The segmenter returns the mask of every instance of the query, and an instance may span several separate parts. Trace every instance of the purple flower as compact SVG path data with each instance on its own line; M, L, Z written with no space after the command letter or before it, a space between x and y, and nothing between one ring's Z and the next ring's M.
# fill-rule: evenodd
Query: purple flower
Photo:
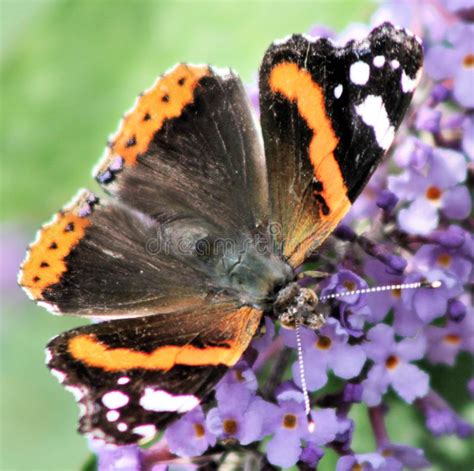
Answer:
M412 403L417 397L421 397L428 393L429 379L428 375L410 362L422 358L426 350L426 341L423 335L405 339L397 343L394 338L393 328L384 324L379 324L371 329L367 335L367 342L363 345L367 355L374 363L368 374L367 379L362 382L363 390L362 400L371 407L380 404L382 395L386 392L390 385L406 402Z
M472 378L468 381L468 385L467 385L469 393L472 399L473 397L474 399L474 378Z
M303 393L294 389L288 389L278 394L277 398L279 407L273 414L273 429L275 433L267 444L266 451L269 462L277 466L286 467L293 466L299 459L301 452L301 440L307 437L308 433L308 421L305 413Z
M344 388L343 395L343 400L346 402L361 402L362 398L363 387L358 383L353 383L347 382Z
M334 440L339 433L347 431L347 424L345 423L341 426L337 417L336 413L333 409L325 408L318 408L318 409L311 411L311 417L313 421L313 429L308 434L306 438L309 441L320 446L324 445Z
M463 185L459 185L466 179L467 165L463 154L452 150L434 148L425 175L409 168L399 176L389 176L388 181L388 188L401 199L412 202L407 208L401 210L398 215L398 223L401 229L408 233L424 235L428 234L436 228L439 222L438 209L447 217L454 219L464 219L469 215L471 208L471 201L468 189Z
M450 90L443 84L442 83L438 83L433 86L433 87L431 91L431 95L432 105L435 106L440 103L445 101L449 98L450 94Z
M474 26L470 24L458 24L453 27L451 27L443 42L428 49L425 60L425 69L427 74L435 80L454 79L453 94L454 98L462 105L468 108L474 106L474 95L472 92L472 85L474 82Z
M424 106L419 109L417 113L415 126L419 130L428 131L434 133L439 132L440 128L442 114L441 111L432 108L427 106Z
M448 302L448 318L454 322L458 323L462 321L465 317L467 312L466 307L460 300L456 299L450 299Z
M309 390L314 391L319 389L325 385L328 379L327 370L332 369L335 375L345 379L353 378L359 374L366 360L366 356L362 347L358 345L352 345L348 343L349 336L336 319L330 317L317 334L309 329L301 328L301 335L307 386ZM295 332L291 331L284 331L283 336L287 345L296 348ZM296 384L301 387L299 364L295 362L293 366L293 376Z
M430 161L433 151L433 147L414 136L408 136L395 150L393 158L398 166L404 168L409 168L414 170L421 171L426 164Z
M263 335L259 337L254 338L251 345L252 348L259 352L261 352L269 348L272 343L275 336L275 326L273 322L269 316L265 316L264 323L264 328Z
M387 458L391 457L400 463L405 467L409 469L423 469L431 466L431 463L425 458L424 451L421 449L405 445L399 444L388 443L381 446L378 451L383 456Z
M474 313L471 309L461 322L448 321L445 327L427 326L425 331L428 342L427 358L433 363L443 363L451 366L454 365L456 357L460 351L466 351L474 355Z
M446 244L425 244L417 251L413 258L413 262L418 269L425 271L434 269L441 270L453 275L463 282L468 281L473 268L472 258L467 258L462 245L450 246ZM471 237L467 232L465 237ZM453 235L457 237L459 233Z
M275 412L276 406L256 396L247 388L240 384L229 384L225 382L217 386L216 395L218 406L209 411L206 418L206 424L209 431L220 438L238 440L241 444L245 445L262 438L269 433L267 421Z
M20 231L18 227L3 224L0 229L0 258L2 265L0 272L0 298L5 309L7 304L12 303L16 303L19 299L24 300L16 281L18 269L24 256L24 248L28 244L24 234Z
M333 442L337 442L338 448L343 451L346 452L350 451L351 443L353 434L355 427L354 421L350 419L343 417L338 417L339 421L339 427L338 432ZM360 397L362 393L362 388L360 388Z
M299 460L307 464L313 468L317 466L319 462L324 455L324 451L320 448L313 444L314 443L309 442L304 447L300 455Z
M444 0L443 4L444 3L447 9L451 12L465 12L467 13L468 11L473 9L473 6L472 1L468 0Z
M250 103L255 113L259 114L259 93L256 79L254 79L250 84L246 84L245 87L248 98L249 96Z
M376 205L383 210L388 213L392 212L399 200L397 196L393 193L386 189L383 189L379 194L376 201Z
M471 161L474 161L474 117L466 117L463 127L464 132L462 142L462 149L467 155Z
M347 455L340 457L337 463L336 471L373 471L377 470L384 471L402 471L402 465L393 459L388 459L378 453L366 453L364 454ZM390 462L386 461L390 460Z
M257 390L258 386L257 378L253 370L250 368L245 360L240 360L237 364L233 366L225 376L224 376L218 386L225 384L230 386L236 384L243 385L251 391L254 392Z
M117 446L104 444L97 440L91 440L89 443L91 449L98 455L98 471L114 471L118 470L125 471L141 471L142 453L140 447L136 445L124 446Z
M399 310L404 308L401 301L401 291L397 289L377 292L372 293L366 297L370 312L368 319L370 322L375 323L382 321L387 315L391 309ZM368 277L372 279L376 285L397 285L404 282L403 277L387 272L386 266L379 261L373 258L367 258L364 265L364 271Z
M366 281L351 271L346 269L342 269L330 277L322 286L321 293L321 297L327 296L331 294L352 291L360 289L367 288L368 286ZM339 298L339 302L351 305L365 305L366 303L365 296L360 294L352 294Z
M375 203L379 194L386 186L387 170L386 166L382 164L378 168L374 174L370 179L366 186L349 211L342 221L343 224L349 225L353 223L358 222L363 219L374 219L380 212L380 210Z
M434 436L438 436L455 434L461 438L466 438L470 436L474 433L474 427L463 420L451 408L442 397L432 390L423 398L418 400L417 404L424 414L427 427Z
M213 446L216 441L215 435L210 432L206 426L204 414L200 406L198 406L178 420L170 425L166 430L165 435L170 451L175 454L182 457L191 456L198 456L205 452L209 446Z
M314 25L309 31L309 35L315 37L334 38L335 34L333 30L325 26L321 25Z
M302 453L301 440L305 440L317 446L325 445L336 437L339 427L338 420L333 409L318 409L310 413L314 423L314 430L310 432L308 428L308 421L305 414L303 394L297 390L288 388L277 395L279 410L274 412L272 420L274 434L267 445L267 456L270 463L282 467L289 467L295 465Z
M405 282L410 283L426 280L428 282L441 281L441 287L434 289L430 288L408 289L401 292L403 307L395 310L394 328L397 334L404 336L410 336L414 335L427 324L431 322L435 319L442 316L447 312L449 300L460 295L464 291L458 280L453 276L440 270L433 269L424 273L412 273L406 277Z

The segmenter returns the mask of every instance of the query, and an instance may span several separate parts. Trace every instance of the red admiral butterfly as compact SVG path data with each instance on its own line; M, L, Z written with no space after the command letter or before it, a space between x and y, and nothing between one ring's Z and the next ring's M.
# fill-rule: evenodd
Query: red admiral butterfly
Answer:
M139 97L132 111L126 114L94 176L111 198L102 199L85 190L41 229L20 270L19 281L30 297L53 312L105 320L68 331L51 340L46 350L48 367L81 404L80 432L112 443L127 444L153 437L157 429L199 404L228 369L238 361L259 328L264 312L291 326L298 317L302 323L317 328L322 320L316 309L317 295L296 283L295 269L326 239L351 206L390 145L411 100L421 70L422 50L418 38L387 23L375 28L366 39L337 48L331 41L298 35L271 44L260 67L260 114L263 141L239 77L230 70L181 64L159 78L155 85Z

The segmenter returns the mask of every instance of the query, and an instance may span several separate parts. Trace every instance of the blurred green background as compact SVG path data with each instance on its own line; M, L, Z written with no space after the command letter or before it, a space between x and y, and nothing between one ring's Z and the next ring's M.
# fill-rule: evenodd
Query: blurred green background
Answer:
M27 245L34 237L35 230L76 193L79 187L97 188L91 177L91 170L101 154L108 135L115 130L120 116L130 107L138 93L152 84L156 76L178 61L207 62L220 66L232 66L248 84L254 79L262 55L271 41L293 32L306 32L316 23L342 30L351 22L367 20L376 5L365 0L316 2L255 2L99 1L0 1L1 65L0 137L1 173L1 264L0 283L1 311L0 470L78 470L88 456L86 441L75 433L77 409L72 399L47 372L43 360L43 347L49 338L65 329L79 325L80 321L53 317L27 300L16 285L16 273ZM467 444L451 437L435 443L422 428L420 418L413 410L397 402L389 421L393 437L397 441L429 447L428 455L438 463L437 470L460 469L469 461ZM370 451L373 446L366 421L355 435L356 451ZM441 369L438 382L460 409L467 403L467 397L453 393L442 379L446 369ZM466 360L450 378L468 378L469 368ZM334 455L328 454L319 469L334 470ZM361 407L354 411L354 417L365 418Z

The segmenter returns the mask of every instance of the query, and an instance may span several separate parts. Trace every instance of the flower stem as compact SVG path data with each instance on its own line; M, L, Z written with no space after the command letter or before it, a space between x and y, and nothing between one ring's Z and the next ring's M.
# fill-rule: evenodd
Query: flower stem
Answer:
M386 427L384 417L385 413L383 405L378 405L380 406L370 407L368 411L370 421L378 448L389 441L388 433Z

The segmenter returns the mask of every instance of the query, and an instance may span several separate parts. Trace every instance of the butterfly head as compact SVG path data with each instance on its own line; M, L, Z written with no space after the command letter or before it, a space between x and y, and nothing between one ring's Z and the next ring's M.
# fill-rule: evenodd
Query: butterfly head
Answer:
M325 322L325 317L323 313L318 312L318 298L315 292L311 289L302 287L295 282L289 284L279 292L273 307L274 313L284 328L293 329L300 325L307 327L313 330L317 330L323 326Z

